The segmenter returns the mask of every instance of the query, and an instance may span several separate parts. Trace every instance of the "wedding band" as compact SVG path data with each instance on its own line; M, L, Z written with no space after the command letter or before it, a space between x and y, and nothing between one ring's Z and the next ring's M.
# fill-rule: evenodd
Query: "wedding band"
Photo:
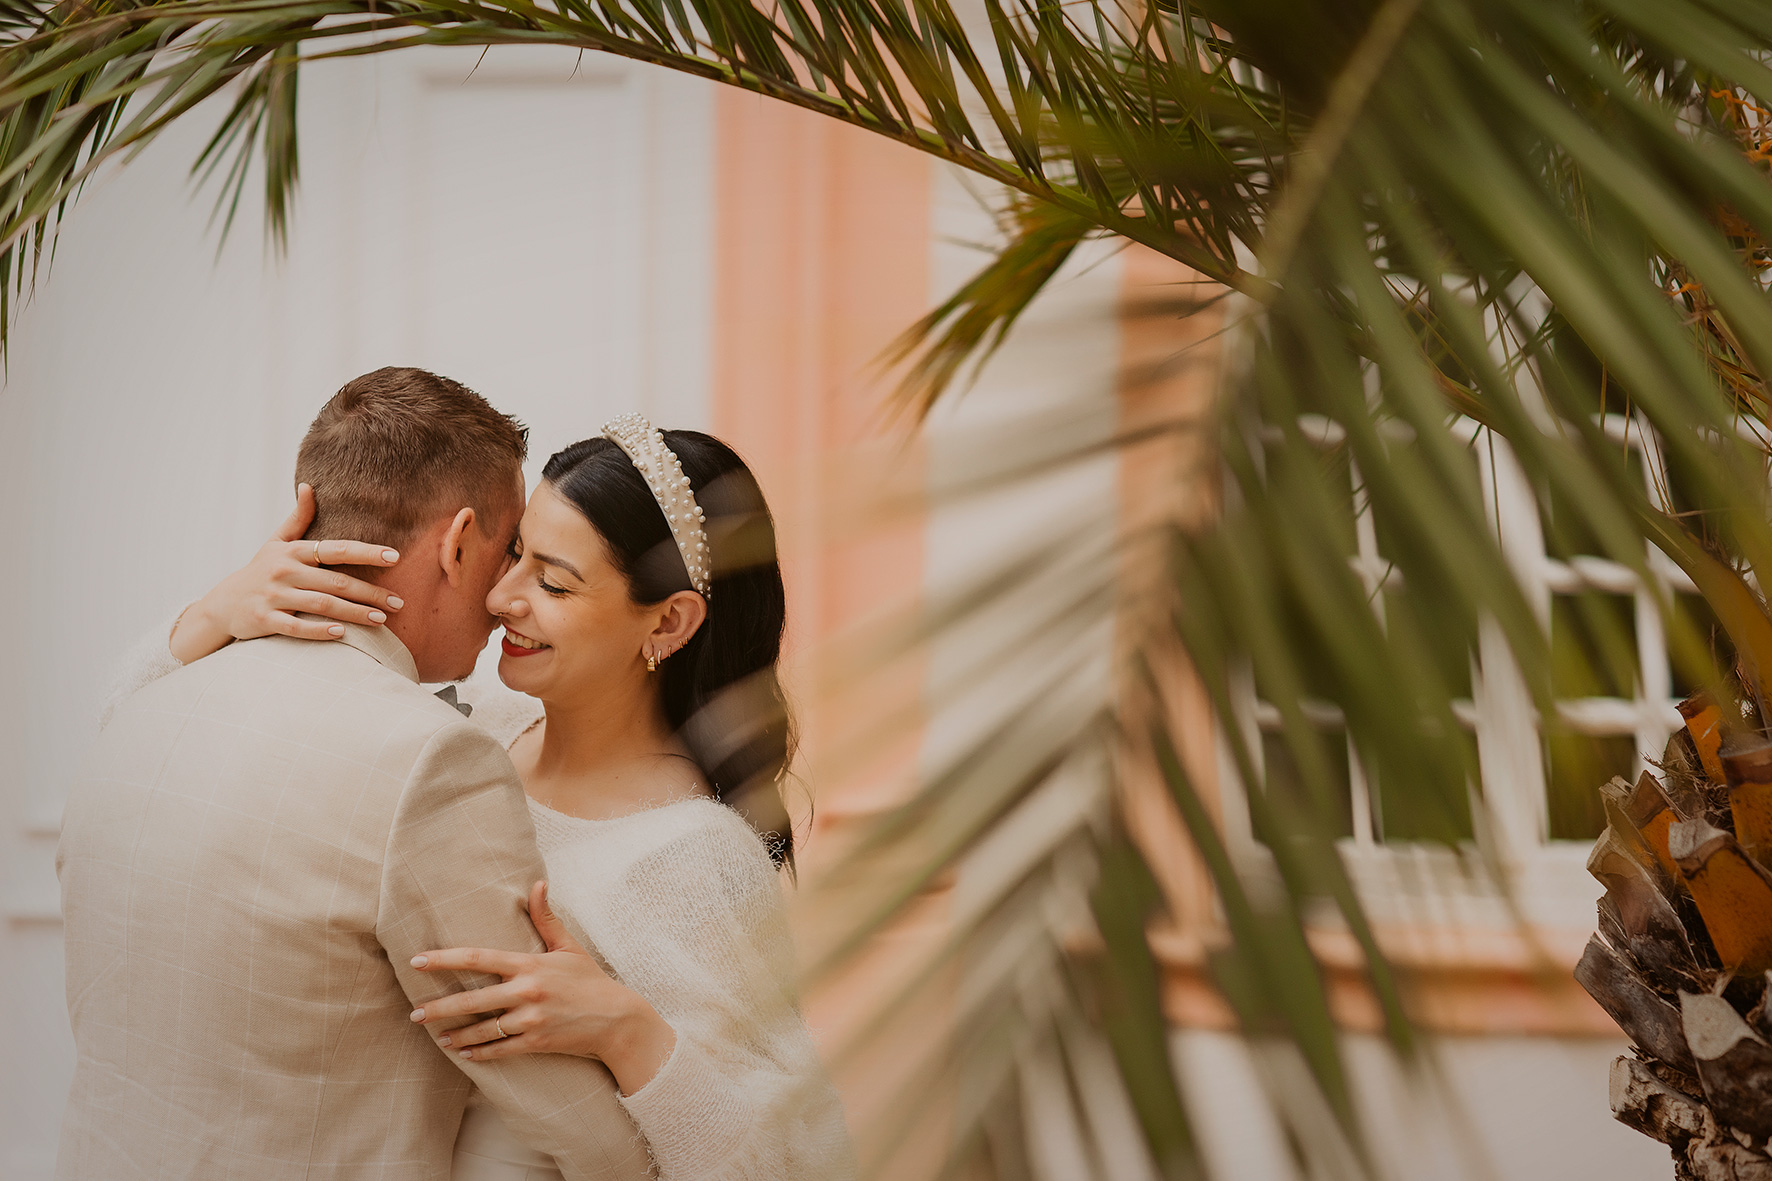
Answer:
M317 538L314 542L314 555L316 567L321 564L320 548L321 542Z
M502 1015L498 1017L495 1017L494 1024L500 1038L508 1038L510 1035L503 1030L501 1022Z

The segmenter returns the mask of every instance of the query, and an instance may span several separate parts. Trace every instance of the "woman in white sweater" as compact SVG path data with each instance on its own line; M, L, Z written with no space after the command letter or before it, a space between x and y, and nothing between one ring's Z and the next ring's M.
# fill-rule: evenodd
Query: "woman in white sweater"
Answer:
M429 1027L471 1014L497 1014L437 1036L449 1053L491 1059L522 1053L561 1052L597 1057L609 1067L665 1181L841 1181L855 1170L840 1107L795 1004L779 868L792 863L792 833L778 792L792 751L788 715L776 677L785 606L770 517L755 478L727 446L700 432L660 432L633 415L551 457L513 543L510 568L486 602L504 628L498 684L464 683L459 702L505 745L524 783L550 881L531 894L531 912L550 950L538 956L483 949L439 949L413 961L428 970L475 968L500 975L502 983L434 1002L412 1016ZM255 559L185 611L170 635L134 660L120 688L125 691L236 639L274 633L328 639L331 619L376 624L402 605L369 582L315 565L319 546L301 537L314 501L304 487L296 514ZM553 1162L514 1140L491 1105L471 1101L457 1140L453 1181L553 1181Z

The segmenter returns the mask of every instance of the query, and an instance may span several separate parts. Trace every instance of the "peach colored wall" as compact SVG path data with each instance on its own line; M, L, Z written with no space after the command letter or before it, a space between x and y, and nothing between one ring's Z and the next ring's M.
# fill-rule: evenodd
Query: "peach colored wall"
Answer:
M892 387L875 365L883 350L928 307L929 163L913 151L794 108L729 90L717 102L716 276L713 417L716 431L746 455L761 474L775 515L789 595L789 658L810 764L816 766L833 720L822 716L819 697L819 646L867 617L913 599L922 575L922 518L914 513L885 529L855 516L868 510L856 489L871 486L865 471L914 484L922 467L917 446L883 446L884 402ZM839 801L820 798L820 810L841 810Z
M828 655L831 644L866 621L915 602L922 583L925 517L918 506L924 460L909 423L886 414L893 379L877 365L883 350L929 307L931 165L914 151L785 105L726 90L717 98L713 424L758 471L776 518L790 613L786 679L801 729L799 773L817 801L810 833L801 824L800 876L808 880L837 858L865 821L916 787L923 667L915 658L869 678L864 696L844 691L842 663ZM892 1097L917 1072L917 1055L875 1041L832 1065L864 1158L892 1160L883 1176L933 1176L945 1146L945 1130L913 1138L909 1157L877 1134L893 1125ZM875 939L861 959L806 997L807 1015L828 1055L855 1042L894 965L942 931L941 899ZM939 1022L918 1021L918 1042L937 1043ZM868 732L889 713L904 719L883 736ZM817 941L803 926L801 944Z
M1119 618L1123 668L1147 642L1154 622L1172 603L1161 531L1165 526L1189 524L1207 518L1217 501L1217 471L1211 439L1213 399L1218 387L1222 353L1223 303L1181 319L1186 302L1219 293L1188 267L1144 247L1133 246L1124 251L1121 285L1120 432L1144 440L1123 449L1120 473L1121 526L1132 543L1123 550ZM1121 796L1131 828L1163 889L1174 921L1184 929L1198 929L1216 921L1211 884L1148 753L1131 749L1121 763ZM1213 749L1211 709L1183 654L1178 650L1147 654L1162 700L1147 702L1141 685L1127 683L1124 704L1131 710L1166 709L1171 732L1185 736L1179 753L1209 812L1222 824L1223 810Z

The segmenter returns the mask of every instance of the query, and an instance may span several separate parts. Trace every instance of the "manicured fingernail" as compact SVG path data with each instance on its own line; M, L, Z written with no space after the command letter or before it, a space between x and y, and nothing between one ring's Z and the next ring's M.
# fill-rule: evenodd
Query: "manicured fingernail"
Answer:
M446 1048L452 1044L452 1040L449 1036L445 1035L439 1039L439 1045Z
M410 961L410 965L415 968L424 968L428 963L428 957L424 955L420 955L413 957Z
M423 1022L425 1014L424 1009L420 1008L411 1012L410 1017L413 1022Z
M376 624L381 624L386 622L387 616L382 612L378 610L372 610L367 614L370 621Z
M398 551L391 549L383 549L382 556L384 560L391 563L398 561L399 555Z
M397 610L403 608L404 604L403 600L395 596L389 596L387 603L389 608Z
M345 634L345 630L342 625L333 625L328 628L328 633L335 637L341 637Z
M468 1059L472 1058L472 1051L468 1049L465 1049L459 1052L459 1056L464 1059Z

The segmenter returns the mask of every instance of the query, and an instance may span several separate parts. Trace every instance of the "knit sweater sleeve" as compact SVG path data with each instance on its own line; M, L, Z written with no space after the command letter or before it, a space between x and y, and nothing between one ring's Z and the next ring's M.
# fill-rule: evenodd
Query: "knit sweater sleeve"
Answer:
M624 936L599 946L623 981L647 998L678 1034L673 1052L650 1083L622 1101L651 1146L662 1181L842 1181L855 1173L840 1102L827 1078L792 993L793 954L778 877L765 849L741 818L719 805L708 804L699 823L636 860L606 902Z
M154 625L127 648L114 666L99 715L99 729L105 729L119 704L137 691L182 666L169 649L170 635L181 611Z

